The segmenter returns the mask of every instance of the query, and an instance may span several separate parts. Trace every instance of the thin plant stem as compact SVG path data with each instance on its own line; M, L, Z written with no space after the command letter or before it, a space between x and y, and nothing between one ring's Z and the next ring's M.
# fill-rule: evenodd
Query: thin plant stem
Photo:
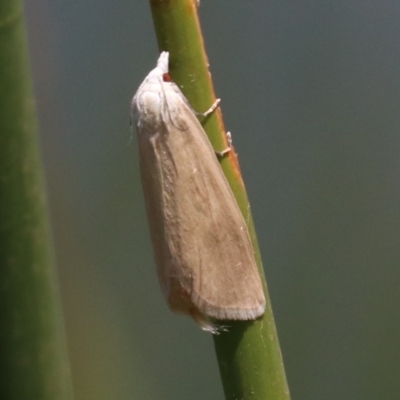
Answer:
M34 399L39 400L68 400L72 398L72 393L55 273L54 261L38 145L37 126L31 81L22 0L2 0L0 6L0 235L0 398L6 400Z
M257 240L248 200L235 151L231 151L221 162L222 167L248 225L255 252L256 258L263 281L267 300L267 308L263 317L256 321L245 322L229 321L229 331L213 337L226 399L233 400L289 400L290 396L285 373L277 334L265 279ZM197 111L205 111L215 100L215 96L197 12L197 0L150 0L154 24L160 51L170 51L170 68L173 79L180 87L192 106ZM204 127L216 151L220 151L228 146L221 112L219 108L205 123Z

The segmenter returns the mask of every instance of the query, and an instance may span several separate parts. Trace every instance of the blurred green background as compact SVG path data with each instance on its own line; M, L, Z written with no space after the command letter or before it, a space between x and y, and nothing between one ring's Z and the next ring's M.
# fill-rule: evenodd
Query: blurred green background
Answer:
M202 0L200 14L217 95L221 98L227 129L231 131L250 197L293 400L394 399L400 391L399 367L400 289L400 3L395 1L346 0L338 1L226 0L216 1ZM129 130L129 103L140 82L155 64L158 51L147 1L41 0L25 3L43 153L76 400L130 399L175 400L223 399L223 395L211 337L200 331L190 319L170 314L158 288L139 179L137 145Z

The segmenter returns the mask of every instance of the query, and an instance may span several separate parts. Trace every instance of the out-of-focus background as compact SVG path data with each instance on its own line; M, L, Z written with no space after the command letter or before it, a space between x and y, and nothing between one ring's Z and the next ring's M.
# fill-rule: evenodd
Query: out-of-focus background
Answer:
M298 400L358 400L395 399L400 391L399 369L400 345L400 3L396 1L349 0L335 1L201 0L200 15L217 95L222 98L222 109L240 159L258 233L292 398ZM40 0L25 3L43 154L76 400L103 399L199 400L224 398L211 336L200 331L190 319L170 313L158 288L139 178L136 138L129 139L129 100L148 71L154 67L158 53L148 2L144 1Z

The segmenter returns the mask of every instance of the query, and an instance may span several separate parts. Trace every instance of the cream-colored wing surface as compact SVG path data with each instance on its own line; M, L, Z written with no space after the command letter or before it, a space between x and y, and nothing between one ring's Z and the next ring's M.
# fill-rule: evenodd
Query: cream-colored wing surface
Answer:
M196 117L188 106L182 103L179 116L175 115L173 122L168 122L161 131L143 140L139 140L141 149L142 177L146 195L146 201L158 269L159 278L165 294L172 309L181 312L189 312L192 304L203 314L220 319L253 319L263 314L265 306L264 294L247 228L244 220L218 162L213 149ZM152 163L152 169L146 169L145 163ZM149 170L153 171L151 176L147 176Z

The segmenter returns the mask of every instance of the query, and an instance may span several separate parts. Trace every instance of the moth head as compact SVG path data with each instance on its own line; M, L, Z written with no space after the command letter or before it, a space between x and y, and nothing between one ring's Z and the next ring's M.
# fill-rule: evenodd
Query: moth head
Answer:
M161 52L161 53L157 62L157 66L148 74L146 78L146 82L149 83L152 81L157 81L170 82L172 81L169 74L168 70L169 56L169 52Z
M164 51L162 51L157 62L157 68L158 68L164 72L162 73L168 73L169 57L169 52Z

